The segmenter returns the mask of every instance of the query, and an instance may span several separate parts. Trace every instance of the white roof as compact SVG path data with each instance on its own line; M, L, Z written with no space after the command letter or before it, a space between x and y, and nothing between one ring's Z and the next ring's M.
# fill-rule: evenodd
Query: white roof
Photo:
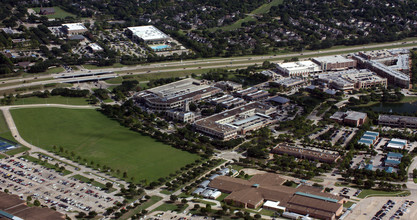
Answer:
M147 25L149 26L142 26L132 27L128 27L128 28L133 34L142 39L146 41L149 40L156 40L169 38L170 37L158 29L151 25Z
M308 60L309 61L302 61L292 62L282 63L278 64L281 68L286 69L290 71L304 70L308 69L313 71L317 71L321 70L321 67L317 64L313 62Z
M407 144L407 140L402 139L392 138L391 141L399 142L405 144Z
M285 207L279 206L280 201L279 203L279 201L275 202L276 201L268 201L270 200L266 201L263 205L264 207L269 208L280 209L285 211Z
M81 23L70 23L66 24L61 25L65 27L70 31L81 30L88 29Z
M399 149L403 149L404 146L402 145L391 143L390 142L387 146L388 148Z
M337 63L352 62L353 60L340 55L336 55L334 56L329 56L317 57L313 59L321 63Z
M89 46L92 50L96 51L103 50L103 48L99 46L99 45L95 43L91 43Z

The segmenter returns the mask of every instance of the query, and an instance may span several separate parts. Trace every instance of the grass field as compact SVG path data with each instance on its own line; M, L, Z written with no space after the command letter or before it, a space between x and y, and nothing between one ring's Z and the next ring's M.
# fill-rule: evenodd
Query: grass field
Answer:
M38 104L59 104L78 105L89 105L88 100L87 98L75 97L52 96L48 98L31 97L25 98L21 98L15 101L16 102L12 105L19 105Z
M94 164L105 165L119 172L111 173L115 176L121 177L122 173L126 171L128 180L133 176L135 182L146 179L149 183L161 177L165 177L182 167L198 159L197 155L182 151L156 141L148 136L144 136L139 133L131 131L127 128L123 127L117 122L109 119L96 110L84 109L40 108L33 108L29 109L13 109L11 112L20 133L26 141L47 150L52 151L54 145L62 147L70 152L74 152L76 157L79 156L89 162L94 161Z
M184 209L188 207L188 206L186 203L181 209L177 204L169 203L165 203L155 209L150 212L159 211L170 211L168 210L177 211L179 213L183 211Z
M277 6L283 3L283 0L272 0L270 3L264 4L259 7L250 13L253 14L263 14L268 13L271 8L271 7L276 6Z
M342 205L344 206L342 207L349 208L354 204L355 204L355 203L351 201L348 201Z
M0 111L0 137L13 141L15 141L15 140L12 135L10 130L9 129L5 119L2 111Z
M358 196L358 198L362 198L362 199L367 197L384 196L394 196L392 197L399 196L405 196L410 194L410 192L406 190L404 191L395 191L391 192L378 190L374 190L370 189L371 190L363 190Z
M158 196L152 196L149 200L141 205L140 205L134 209L130 210L122 216L119 218L122 220L126 220L131 218L131 216L133 216L145 209L156 203L161 200L162 200L162 198Z
M52 7L55 9L55 13L50 15L45 15L46 17L51 18L61 18L72 17L76 17L75 15L66 11L65 11L59 7ZM40 11L40 7L37 7L32 9L37 13L41 12Z

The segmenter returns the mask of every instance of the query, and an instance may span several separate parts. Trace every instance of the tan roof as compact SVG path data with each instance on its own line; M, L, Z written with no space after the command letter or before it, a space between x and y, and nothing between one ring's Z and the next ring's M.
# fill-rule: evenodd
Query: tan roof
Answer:
M293 211L297 210L302 213L307 213L330 217L340 209L343 205L344 204L338 203L330 202L318 199L308 197L300 195L294 195L291 199L287 204L287 208ZM329 193L325 195L328 197Z
M235 191L233 192L224 199L229 200L231 200L236 201L242 203L251 204L249 205L255 206L264 200L262 193L257 189L255 188L250 188L248 189L244 189L239 191Z
M251 183L246 180L238 178L234 178L226 176L218 176L210 182L208 186L214 188L221 190L219 191L224 191L229 192L238 191L242 189L246 189L252 185Z

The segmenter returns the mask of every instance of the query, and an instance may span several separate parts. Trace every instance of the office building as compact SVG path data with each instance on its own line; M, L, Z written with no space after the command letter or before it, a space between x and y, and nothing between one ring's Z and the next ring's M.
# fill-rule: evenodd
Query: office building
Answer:
M331 88L342 91L351 91L355 89L363 89L380 86L386 88L387 84L387 79L381 77L371 71L364 69L359 70L355 69L349 70L330 73L322 74L319 75L316 80L322 83L325 83Z
M392 115L379 115L378 122L379 125L384 126L395 127L404 128L408 128L417 129L417 117L404 116Z
M328 71L343 70L348 69L355 68L357 64L357 60L349 59L343 56L339 55L334 55L336 56L328 56L313 58L313 60L312 61L319 65L323 71Z
M64 31L67 35L75 35L82 34L88 31L88 29L81 23L70 23L66 24L63 24L62 27Z
M256 130L265 126L271 124L275 122L269 115L275 112L276 108L268 105L255 102L250 103L246 104L202 119L198 120L194 123L194 128L198 131L213 137L224 140L229 140L235 138L239 134L243 135L251 131Z
M358 127L364 124L367 118L367 114L365 113L353 111L349 111L345 112L336 112L329 118L339 123L344 123L348 125L352 125L353 126Z
M151 25L147 25L149 26L143 26L129 27L127 28L131 35L134 40L141 40L148 44L150 43L154 44L159 43L164 43L170 39L170 37L155 27Z
M221 89L207 85L200 81L191 78L187 78L182 80L164 85L157 87L135 94L135 99L144 104L149 108L153 110L165 111L170 110L179 109L183 109L190 102L196 101L208 98L222 91Z
M314 161L317 160L321 162L330 163L335 163L338 159L339 161L340 157L339 153L334 151L330 151L314 148L309 147L309 148L305 147L305 148L301 147L291 146L285 143L281 143L276 146L276 147L272 149L271 153L277 154L284 155L284 154L296 157L301 159L305 159Z
M298 61L296 62L278 63L277 66L278 71L283 74L283 75L292 77L297 76L306 77L312 74L321 73L322 71L321 67L317 64L311 61Z

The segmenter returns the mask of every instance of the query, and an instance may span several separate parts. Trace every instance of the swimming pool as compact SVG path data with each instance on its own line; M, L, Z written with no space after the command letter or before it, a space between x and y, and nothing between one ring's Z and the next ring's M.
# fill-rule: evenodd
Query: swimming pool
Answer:
M168 45L156 45L154 46L150 46L152 49L156 51L166 49L171 47Z

